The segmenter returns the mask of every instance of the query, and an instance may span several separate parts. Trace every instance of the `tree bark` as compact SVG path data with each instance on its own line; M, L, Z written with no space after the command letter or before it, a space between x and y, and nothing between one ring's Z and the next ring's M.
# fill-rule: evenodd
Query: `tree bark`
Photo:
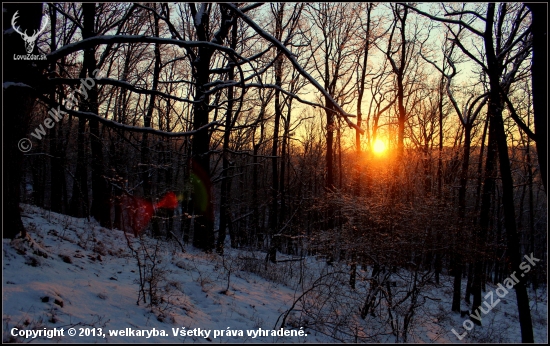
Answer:
M461 290L461 286L463 262L463 256L461 253L463 245L465 227L464 226L466 210L466 193L468 174L471 139L471 131L472 127L471 124L464 124L464 144L463 148L464 152L461 171L459 192L458 233L456 237L458 241L455 245L455 258L454 281L454 289L452 307L452 311L460 312Z
M90 214L104 227L111 227L110 212L110 196L107 183L104 177L104 166L103 145L99 128L99 120L90 118L89 122L91 138L91 148L92 158L91 162L92 174L92 200ZM95 3L84 3L83 8L84 25L82 30L83 40L95 36L94 28L95 24L96 8ZM95 56L95 47L85 49L83 66L89 78L93 78L94 72L97 68ZM89 111L98 115L98 95L97 86L95 83L88 91L88 98L85 102Z
M279 89L276 89L274 102L275 112L272 152L271 151L272 161L272 175L271 204L272 202L270 217L271 244L268 253L268 258L271 263L276 263L276 252L280 245L279 240L280 237L276 235L279 227L278 207L279 189L278 154L279 128L282 115L282 108ZM278 6L275 16L275 38L280 42L282 38L282 25L285 3L275 5ZM277 56L274 63L275 83L278 87L282 87L282 65L283 61L280 49L277 49Z
M154 198L152 189L153 183L151 160L149 145L148 134L143 132L141 144L141 161L143 170L141 176L143 183L144 198L148 199L149 201L153 202ZM160 46L157 42L154 46L154 54L155 58L154 65L152 87L152 91L157 91L159 82L161 63ZM147 112L144 117L144 127L151 127L151 123L154 111L156 99L156 96L153 92L150 96ZM160 237L160 232L157 215L152 215L152 231L154 237ZM154 36L159 38L159 18L154 15ZM156 4L153 4L153 8L156 8Z
M219 227L217 245L217 250L218 254L223 255L224 251L224 246L226 235L226 230L230 221L230 209L229 205L230 193L230 179L229 174L230 164L228 156L230 155L228 151L233 118L234 91L234 87L228 87L228 101L226 115L225 129L223 142L222 161L222 168L220 201L219 220L220 220ZM236 49L237 39L237 26L236 21L232 28L230 48ZM228 80L235 80L234 66L234 62L230 60L229 67Z
M193 129L197 131L192 140L192 163L191 168L194 176L192 180L194 190L193 201L195 212L193 245L209 253L215 248L214 223L214 214L210 176L210 135L208 129L198 130L208 124L210 107L209 102L209 96L207 84L210 78L210 62L215 49L208 46L199 46L196 56L192 63L192 74L196 85L194 98L196 102L193 107ZM193 2L190 6L198 39L202 41L210 41L209 17L212 4L201 3L200 17ZM218 5L221 12L220 27L212 39L212 42L221 45L227 36L232 22L232 16L226 6Z
M491 138L491 127L493 127L494 135L498 150L499 165L502 182L503 195L502 200L504 211L508 256L508 268L510 272L518 270L522 259L518 232L516 226L515 210L513 192L513 181L510 164L506 135L504 127L502 115L503 103L500 96L500 76L502 72L502 67L496 56L493 44L493 36L492 31L493 29L495 6L494 2L488 5L486 28L484 35L485 47L487 58L488 73L490 88L488 116L490 116L489 135ZM515 286L520 324L522 337L522 342L533 343L534 339L528 296L524 278L520 278L519 282ZM476 306L474 297L474 308Z

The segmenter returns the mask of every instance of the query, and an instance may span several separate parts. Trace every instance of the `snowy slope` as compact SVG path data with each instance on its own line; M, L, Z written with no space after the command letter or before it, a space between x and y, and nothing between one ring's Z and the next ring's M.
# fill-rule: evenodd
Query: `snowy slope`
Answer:
M22 205L23 221L29 232L29 238L3 242L3 342L103 342L116 343L271 342L333 342L338 341L317 328L295 322L300 304L287 317L286 312L324 269L325 263L312 258L302 261L280 263L265 270L262 254L228 249L224 257L199 252L186 245L185 254L176 242L158 241L144 237L141 241L120 231L102 228L95 222L49 212L30 205ZM514 293L507 295L483 320L484 326L475 328L460 341L451 331L452 327L462 335L464 318L449 312L452 291L448 277L443 287L426 288L423 297L429 297L417 312L415 328L408 342L517 342L521 340ZM536 342L547 342L547 292L540 290L530 295ZM152 308L149 304L151 297L146 293L146 304L141 298L138 306L139 282L152 273L152 279L145 283L145 291L149 292L149 281L155 286L156 304ZM33 340L11 334L63 328L63 336L40 336ZM272 329L279 330L286 315L286 330L303 336L272 336ZM372 341L395 341L392 335L384 335ZM139 271L136 252L145 268ZM71 327L78 333L75 337L67 334ZM297 280L293 278L301 271L301 277L310 279ZM269 336L257 334L261 329Z

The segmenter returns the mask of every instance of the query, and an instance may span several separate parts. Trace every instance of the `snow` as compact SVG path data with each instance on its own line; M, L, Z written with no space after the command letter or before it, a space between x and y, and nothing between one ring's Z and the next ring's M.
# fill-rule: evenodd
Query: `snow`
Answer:
M11 35L15 33L19 34L12 28L14 27L11 27L3 31L3 35ZM3 12L6 13L7 13L7 11L4 7Z
M7 89L11 87L16 87L29 88L31 87L27 84L18 82L3 82L3 89Z
M103 228L94 220L79 219L55 213L33 206L21 204L24 225L28 231L28 239L3 240L3 342L123 343L240 342L264 343L329 342L338 341L314 328L297 322L296 316L303 307L299 302L288 316L285 330L301 331L308 336L247 336L247 331L280 330L282 319L297 298L310 288L313 281L332 270L346 270L346 266L328 266L312 257L303 260L272 264L265 271L263 259L265 255L258 252L230 249L228 245L224 256L202 253L187 245L184 254L178 244L143 236L141 241L129 234L127 239L122 231ZM430 286L423 289L419 299L425 301L415 313L416 327L407 342L520 342L521 338L514 293L510 292L483 319L484 326L475 328L461 341L451 332L452 327L462 335L465 317L449 312L452 296L452 278L443 275L441 287ZM140 276L136 259L128 245L143 255L140 245L152 256L156 253L155 265L160 303L153 307L140 301L137 305ZM547 342L547 292L540 288L530 296L536 342ZM11 336L12 328L36 331L64 328L64 336L38 337L34 340ZM128 329L145 331L143 336L113 336L108 333ZM407 284L408 271L400 271L395 278L397 287ZM89 332L89 336L67 336L68 328ZM391 334L380 336L373 341L392 342L396 339ZM241 332L243 336L220 336L221 331ZM331 289L346 289L343 284L326 286ZM300 283L296 278L301 270L304 278ZM347 306L340 306L337 311L345 313ZM368 321L375 327L376 317ZM362 294L359 289L349 296ZM488 284L487 290L495 290L494 286ZM106 337L90 335L100 332ZM165 336L152 335L164 331Z
M202 25L202 18L206 9L207 4L206 3L202 3L200 6L199 10L196 14L194 20L196 28Z

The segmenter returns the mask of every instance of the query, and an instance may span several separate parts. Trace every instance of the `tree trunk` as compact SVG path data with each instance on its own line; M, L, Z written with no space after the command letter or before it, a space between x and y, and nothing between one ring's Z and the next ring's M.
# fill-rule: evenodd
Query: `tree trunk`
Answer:
M366 35L361 74L358 87L357 108L357 126L362 127L362 101L364 93L364 88L366 76L367 66L370 44L370 38L371 12L373 7L373 3L368 3L366 9ZM355 165L355 195L359 196L361 192L361 170L365 168L360 166L361 161L361 134L357 129L355 135L356 157L357 157Z
M91 215L104 227L111 227L110 212L110 196L106 179L104 177L104 166L103 145L101 135L99 128L99 123L97 119L89 119L91 139L91 148L92 158L91 162L92 174L92 194ZM95 3L86 3L82 5L83 9L84 25L82 32L83 40L95 36L94 30L96 10ZM93 78L96 69L95 48L85 49L83 66L89 78ZM88 98L85 102L89 111L98 115L98 96L97 85L94 84L88 91Z
M444 81L442 76L440 83L439 91L438 110L439 117L438 118L439 135L438 160L437 178L438 184L438 197L440 200L442 196L443 174L443 163L442 161L443 143L443 89Z
M466 193L471 141L471 124L464 124L464 148L463 146L464 153L461 172L459 193L458 232L456 237L458 241L455 245L455 262L454 277L452 311L460 312L461 291L462 269L463 265L462 261L464 256L461 254L463 241L466 237L462 234L465 230L464 224L465 220L466 200Z
M496 137L494 119L495 105L491 105L492 99L490 99L487 117L489 120L487 152L485 167L485 174L481 199L479 228L475 235L476 251L476 259L474 267L474 273L472 287L473 302L472 309L472 313L481 306L482 302L481 285L482 287L482 273L483 259L480 253L482 244L486 242L490 219L491 197L495 187L495 179L496 171L495 162L497 149L496 142ZM473 323L481 324L481 320L473 319Z
M268 253L269 262L276 263L276 252L280 245L279 243L280 237L276 235L279 225L278 210L279 184L278 161L278 145L280 120L282 116L282 108L279 89L275 89L275 115L273 135L272 158L272 179L271 200L272 204L270 217L271 244ZM275 38L280 42L282 37L282 25L284 9L284 3L277 5L278 9L276 13L275 24ZM282 87L282 55L280 49L278 49L276 59L274 63L275 81L276 86Z
M228 224L230 220L230 210L229 206L230 194L230 179L229 174L230 164L228 156L230 155L228 151L229 147L231 128L232 129L234 88L229 86L227 95L228 101L226 115L225 129L223 142L222 159L221 189L220 194L219 227L217 245L217 250L218 254L223 255L224 251L224 246ZM236 49L237 39L237 26L235 22L232 29L231 42L230 48ZM230 67L228 75L228 80L235 80L234 66L234 62L232 61L228 63Z
M513 181L510 164L506 135L503 122L502 113L502 102L500 96L500 76L502 72L501 64L497 59L494 48L492 30L495 7L494 2L488 5L486 28L484 38L485 48L487 56L488 74L490 85L489 107L488 114L491 117L489 126L494 128L494 132L498 149L499 166L502 182L503 195L502 199L504 211L505 226L507 239L508 261L508 268L510 272L518 270L522 260L519 237L516 227L515 211L513 193ZM524 278L520 278L519 282L515 286L522 337L522 342L526 342L530 343L534 342L532 323L529 304L529 300Z
M193 107L193 128L196 132L192 141L192 163L191 167L193 174L192 182L194 191L193 200L195 212L193 245L209 253L215 248L214 223L214 214L210 176L210 135L207 128L197 131L209 123L209 90L207 84L210 78L210 64L214 49L208 46L199 46L196 57L192 63L192 74L196 85L194 98L196 102ZM209 27L210 23L209 18L212 4L202 3L200 14L196 9L195 4L189 4L194 19L197 36L200 41L210 41ZM227 36L232 20L232 16L226 8L219 5L221 13L220 28L213 37L212 42L221 45Z
M63 207L63 199L65 187L65 153L63 149L62 140L63 140L61 127L63 120L62 118L59 123L50 129L50 158L51 164L50 168L51 180L50 205L52 211L59 213L64 212ZM50 14L51 32L56 32L56 13L55 8L50 8ZM54 52L57 48L56 39L56 35L51 35L50 50ZM55 86L50 93L50 99L54 101L56 97ZM52 63L50 66L50 71L56 71L56 64ZM63 102L60 98L59 103Z
M85 141L86 119L80 117L78 123L77 146L77 155L76 170L74 176L71 200L69 214L75 217L89 217L89 198L87 172L87 166L85 150ZM87 111L86 107L82 102L79 109L82 111Z
M264 117L266 104L263 102L260 111L259 119L260 125L260 137L257 142L253 142L253 171L252 184L253 220L252 225L253 229L252 240L254 245L262 247L263 241L263 229L264 225L262 221L260 224L260 213L258 193L259 186L258 181L259 180L258 173L259 170L258 165L259 164L258 159L259 149L262 144L264 135ZM255 130L254 131L254 137L255 135Z
M519 269L522 260L519 235L516 228L516 224L513 193L513 178L512 178L505 132L501 113L496 116L496 132L498 145L499 163L502 181L503 195L503 202L508 253L508 265L510 273ZM525 279L521 276L519 281L515 286L522 337L522 342L533 343L534 339L529 303Z
M151 158L147 133L143 133L141 144L141 161L143 170L141 176L143 183L144 198L153 202L154 200L153 191ZM160 49L159 44L154 44L154 50L155 60L154 65L152 87L152 91L157 91L159 82L161 62ZM156 96L153 92L150 97L146 115L144 117L144 127L151 127L151 123L154 111L156 99ZM160 237L160 232L157 215L152 215L152 229L154 237ZM159 38L159 20L158 16L154 16L154 36ZM156 4L152 5L156 8Z

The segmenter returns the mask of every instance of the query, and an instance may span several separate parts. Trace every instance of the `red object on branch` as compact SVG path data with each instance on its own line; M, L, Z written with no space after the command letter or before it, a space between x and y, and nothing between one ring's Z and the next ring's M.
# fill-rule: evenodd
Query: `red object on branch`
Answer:
M134 230L135 234L141 233L149 223L154 212L153 205L149 202L145 200L141 199L137 199L137 205L135 215L135 228Z
M156 208L174 209L178 206L178 201L176 196L174 192L169 192L156 204Z
M123 230L131 230L136 237L146 228L155 212L155 209L163 208L164 209L175 209L179 203L174 192L168 192L158 203L154 204L144 199L131 196L124 196L119 203L123 206L123 224L122 226Z

